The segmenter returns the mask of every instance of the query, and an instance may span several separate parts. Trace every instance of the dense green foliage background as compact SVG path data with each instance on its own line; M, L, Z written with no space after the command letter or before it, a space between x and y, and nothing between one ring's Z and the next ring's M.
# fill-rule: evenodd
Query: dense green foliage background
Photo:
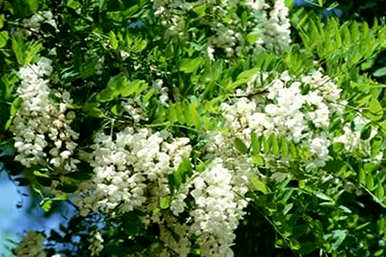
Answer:
M385 151L385 130L386 29L382 1L317 1L302 8L289 1L293 43L288 48L255 52L247 50L231 57L217 49L215 61L206 56L206 39L212 32L199 21L208 18L205 8L189 12L182 35L170 34L155 15L151 0L64 0L0 0L0 159L9 175L18 185L31 187L31 197L36 197L46 212L54 212L64 202L71 203L71 194L77 190L80 182L91 178L93 170L86 162L80 162L78 171L63 175L53 174L43 167L26 168L14 160L16 152L10 127L20 105L16 92L20 82L17 72L23 66L35 63L41 55L53 60L52 88L68 90L74 100L70 108L76 115L71 127L79 133L78 147L88 151L96 130L119 131L127 125L166 129L175 135L189 137L194 144L190 166L206 166L200 147L207 141L204 133L218 129L221 118L220 103L232 98L236 88L243 88L255 73L267 72L273 77L287 69L296 78L318 69L336 80L348 105L344 112L344 119L333 117L327 132L336 135L341 133L343 125L350 122L359 113L371 121L360 130L362 140L369 139L372 130L378 132L369 141L371 159ZM329 147L331 159L323 168L310 168L303 165L310 157L306 149L290 145L285 137L258 138L255 142L264 146L263 153L277 156L292 155L290 170L272 171L264 161L256 160L256 167L261 175L252 180L248 197L252 198L245 217L237 229L234 250L235 256L320 256L347 257L384 256L386 252L386 173L384 157L378 163L366 162L367 154L360 150L346 153L342 144L333 144ZM154 226L144 227L140 220L143 213L135 211L113 217L93 212L84 218L77 213L58 231L50 231L45 249L49 257L58 252L64 256L89 256L88 241L90 235L98 226L106 244L98 256L128 256L142 251L157 240L158 228ZM148 121L136 121L125 117L120 102L133 98L148 114ZM58 28L44 22L36 29L24 24L23 20L39 11L50 10ZM169 105L160 104L158 89L151 83L159 77L168 88ZM253 149L237 141L234 148L251 157L258 155ZM344 13L339 17L322 15L326 7L339 8ZM171 180L172 187L179 187L176 176L188 177L188 168L182 167ZM157 211L168 212L168 206L161 203ZM49 189L54 183L59 193L53 194ZM242 17L243 9L233 11ZM189 256L200 256L196 250ZM262 84L258 91L266 90Z

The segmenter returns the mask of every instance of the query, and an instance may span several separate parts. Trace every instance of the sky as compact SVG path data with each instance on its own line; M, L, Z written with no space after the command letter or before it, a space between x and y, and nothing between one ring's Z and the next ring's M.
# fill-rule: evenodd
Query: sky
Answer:
M32 203L28 196L24 196L21 194L28 194L28 189L25 187L18 187L10 180L4 170L3 171L0 166L0 190L1 194L0 201L0 257L8 257L13 256L9 250L7 250L7 247L14 245L8 241L9 239L19 241L26 230L33 229L40 231L48 231L52 229L58 228L59 223L63 222L64 218L58 212L47 218L42 218L42 211L36 208L30 211L28 207ZM17 203L22 203L22 208L17 208Z

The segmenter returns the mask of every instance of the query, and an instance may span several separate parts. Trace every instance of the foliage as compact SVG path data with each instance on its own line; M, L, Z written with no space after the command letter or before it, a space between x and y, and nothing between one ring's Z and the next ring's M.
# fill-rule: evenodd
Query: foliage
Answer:
M376 20L370 25L365 21L321 17L311 10L294 7L290 1L261 1L182 1L142 0L128 1L64 0L0 1L0 159L10 177L20 186L29 186L41 199L41 208L49 213L60 202L68 202L76 208L76 213L59 229L46 232L44 246L28 244L29 236L42 243L42 234L31 231L14 252L42 256L202 256L385 256L386 247L386 172L384 159L386 123L385 118L385 67L379 61L386 49L386 27L383 20Z

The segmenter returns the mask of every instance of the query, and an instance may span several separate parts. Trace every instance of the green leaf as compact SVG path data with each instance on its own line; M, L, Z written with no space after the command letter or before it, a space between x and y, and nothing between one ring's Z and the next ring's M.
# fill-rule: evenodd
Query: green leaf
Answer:
M22 98L19 97L15 99L14 100L11 105L10 111L10 115L12 116L16 115L16 114L20 107L22 102L23 102Z
M129 82L126 77L122 73L112 77L109 81L106 88L104 89L96 95L97 102L107 102L112 100L116 98L120 95L123 97L127 97L134 94L138 95L146 89L148 85L145 81L141 80L134 80Z
M384 196L384 189L383 185L379 180L377 187L377 189L375 193L376 197L380 199L381 202Z
M8 31L1 31L0 34L0 48L1 48L5 47L9 38Z
M292 203L288 204L287 203L283 210L283 214L286 215L287 215L288 212L293 208L294 204Z
M0 30L2 28L4 24L5 18L4 14L0 14Z
M191 118L192 123L193 123L196 128L200 128L201 123L200 121L200 117L198 111L197 112L198 107L197 103L193 102L189 105L189 115Z
M359 181L361 184L365 184L366 182L366 173L365 169L360 169L359 174Z
M238 75L235 82L234 82L232 86L235 87L236 87L243 84L250 82L255 75L259 72L259 68L255 68L251 69L244 71Z
M377 69L373 74L374 77L381 77L386 76L386 67L382 67L382 68Z
M24 1L28 6L30 11L32 12L36 12L38 10L39 6L39 0L24 0Z
M199 5L193 8L193 11L199 16L201 16L205 14L206 10L206 4L201 4L203 5Z
M6 130L8 130L11 125L16 114L21 105L22 101L22 99L18 97L19 98L14 99L14 100L11 105L10 110L10 117L7 121L4 128Z
M263 137L262 138L263 146L263 150L265 154L271 153L270 152L270 137L267 138Z
M291 140L289 143L289 151L291 154L293 159L297 158L298 157L298 153L297 149L295 145Z
M252 158L252 162L257 165L260 166L264 165L265 162L263 157L259 155L255 154L257 155L253 155Z
M43 209L43 211L47 212L51 210L53 202L52 199L48 198L44 198L41 202L40 204L42 209Z
M124 97L127 97L134 94L137 95L138 95L144 91L148 86L148 84L143 80L135 80L128 82L125 77L121 82L120 87L121 88L117 88L118 92Z
M98 104L94 103L87 103L82 107L83 112L87 113L88 116L96 118L100 118L104 117L104 113L103 112L98 106ZM102 97L104 97L103 94L100 97L99 95L101 101L106 99Z
M188 177L192 175L192 166L189 158L188 157L184 157L180 163L177 169L173 174L173 181L172 185L174 189L178 189L180 186L180 185L184 183Z
M156 89L155 88L151 88L145 95L143 98L143 103L146 103L144 104L148 103L152 96L156 93Z
M24 65L32 63L37 60L39 51L41 50L42 46L42 44L38 42L34 41L30 42L24 42L22 38L20 37L12 37L12 44L11 46L17 60L17 61L20 65Z
M266 194L270 192L269 188L264 184L266 183L264 183L256 177L254 176L252 176L248 179L250 179L250 183L251 182L254 189L263 193Z
M366 183L365 183L367 188L371 191L372 189L373 191L374 183L374 177L370 174L368 174L366 178Z
M371 134L371 124L368 124L362 128L360 135L360 139L365 140L369 138Z
M20 65L24 65L24 54L23 43L21 39L16 37L12 37L12 49L16 57L17 61Z
M278 140L276 136L272 134L271 136L272 152L274 155L278 155L279 153L279 147Z
M241 153L244 154L248 153L248 147L244 144L242 140L238 138L235 138L234 142L235 144L236 149Z
M109 36L110 44L112 49L114 50L118 49L118 45L119 43L115 33L112 31L110 31Z
M81 5L79 2L80 1L74 0L69 0L66 2L66 6L69 7L75 11L79 14L81 13L82 6Z
M80 66L79 73L81 78L84 79L85 79L95 74L95 68L97 63L97 59L95 59L87 61Z
M252 32L248 34L247 37L247 41L251 44L255 43L259 37L258 33L254 32Z
M345 230L334 230L331 234L331 236L333 240L331 247L332 249L329 251L332 252L336 251L343 242L347 235L347 231Z
M100 92L96 95L96 100L99 102L107 102L113 100L118 94L118 92L117 91L110 88L106 88Z
M366 117L373 121L377 121L381 119L383 115L383 110L381 105L377 99L373 98L370 103L367 110L364 113Z
M32 172L34 173L33 174L38 177L49 178L51 177L49 175L36 170Z
M196 57L198 58L190 59L186 59L188 58L183 59L180 65L180 66L179 70L184 72L185 73L192 73L196 72L197 69L202 65L203 61L204 60L200 57Z
M259 154L261 149L261 138L258 138L254 132L252 132L251 135L251 142L252 150L252 154L255 155Z
M76 172L67 173L65 176L73 179L82 181L83 180L88 180L93 176L90 173L86 172L78 171L74 171Z
M168 120L172 123L176 122L178 120L177 117L177 113L175 104L171 104L169 105L168 114Z
M326 201L333 202L333 199L325 194L321 192L315 192L315 194L314 192L315 196L322 200Z
M160 208L163 209L167 209L170 205L170 197L161 197L160 200Z
M286 141L285 137L282 137L280 141L281 141L281 147L280 145L281 151L281 153L283 157L287 157L289 153L289 147L288 149L287 139Z

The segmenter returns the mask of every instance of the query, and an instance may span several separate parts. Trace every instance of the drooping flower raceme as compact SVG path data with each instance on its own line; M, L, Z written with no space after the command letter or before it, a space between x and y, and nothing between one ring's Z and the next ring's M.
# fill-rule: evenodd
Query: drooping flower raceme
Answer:
M72 171L76 169L76 165L79 161L72 157L77 146L75 141L79 135L69 126L75 117L75 113L68 110L68 105L72 102L69 93L65 91L61 92L55 92L49 88L49 80L45 78L52 73L51 61L43 57L35 64L20 68L19 75L21 79L21 84L17 90L17 93L21 101L20 107L17 112L10 128L14 135L15 144L18 154L15 159L28 168L32 165L49 165L53 167L60 173ZM56 98L59 103L54 103L52 98Z
M90 244L88 248L90 250L91 254L91 256L96 256L103 250L104 246L104 240L102 236L99 231L93 231L91 234L90 240Z
M185 156L189 156L191 148L189 144L189 139L185 138L181 138L171 139L171 143L167 141L167 135L164 135L159 132L154 133L149 129L146 128L137 130L131 127L127 127L113 138L109 135L101 133L96 136L91 159L89 161L94 171L94 175L93 179L82 184L81 189L75 201L80 208L83 215L87 214L90 210L108 212L116 212L119 206L119 212L127 212L139 207L144 208L154 208L160 197L164 195L168 195L170 191L168 184L167 175L173 172Z
M341 114L346 103L340 99L340 91L330 78L317 71L308 76L305 76L298 80L291 78L286 71L277 79L273 80L268 87L268 91L265 101L250 99L246 97L239 98L233 104L223 103L222 108L225 118L230 127L233 135L238 137L243 140L249 145L251 141L250 136L252 132L259 136L263 135L268 136L272 134L282 135L287 139L303 145L309 147L311 154L315 157L314 164L318 166L323 166L328 158L328 148L331 143L331 137L327 135L326 129L330 123L330 116L335 113Z
M275 48L275 49L282 48L290 44L290 23L288 17L288 9L285 5L284 0L279 0L272 6L265 0L232 1L228 0L204 0L196 1L174 0L153 0L155 9L155 15L160 17L161 24L167 28L166 36L187 37L186 33L191 21L186 19L192 13L203 16L199 21L201 26L205 27L209 31L207 39L207 54L213 60L217 49L229 56L239 55L244 51L251 51L260 50L262 45L270 49ZM254 13L246 22L234 11L238 9L242 9L248 12ZM202 13L197 10L204 10Z
M208 168L192 180L193 190L189 193L194 199L196 207L189 212L194 221L191 227L191 233L198 236L198 242L200 246L202 256L225 257L234 256L231 247L235 238L234 232L238 225L240 219L244 214L243 210L246 206L247 202L239 196L235 190L235 186L233 183L233 176L238 176L230 170L224 167L221 159L217 158L213 162Z

